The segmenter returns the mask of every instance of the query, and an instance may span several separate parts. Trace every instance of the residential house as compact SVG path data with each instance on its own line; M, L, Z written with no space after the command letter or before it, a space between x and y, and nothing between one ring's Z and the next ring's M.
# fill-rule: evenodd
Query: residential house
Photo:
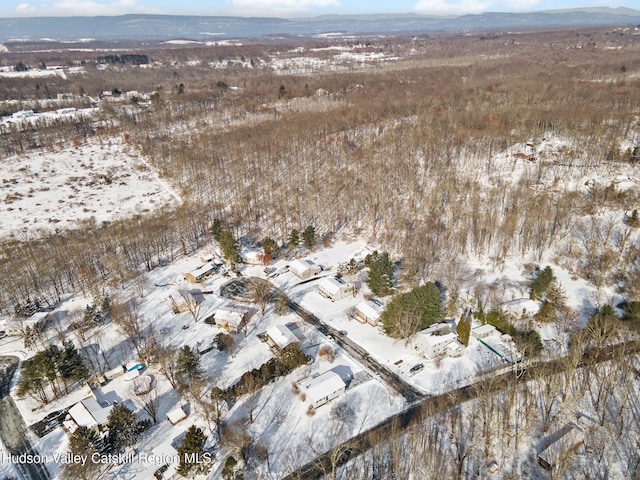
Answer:
M353 287L340 278L334 277L323 277L318 284L319 293L332 301L336 301L351 295L353 291Z
M207 262L199 267L185 274L185 279L193 283L199 283L209 276L215 273L216 265L211 262Z
M310 260L306 259L299 260L295 259L289 266L289 271L298 277L302 279L307 279L312 277L317 274L321 272L321 267Z
M519 319L525 317L530 317L538 313L540 306L537 302L531 299L527 298L521 298L506 302L502 304L503 310Z
M355 318L362 323L369 323L370 325L377 326L379 318L383 310L383 306L379 301L375 300L366 300L359 303L355 308Z
M476 326L471 329L471 334L474 338L479 339L483 339L491 336L497 333L497 329L493 325L487 324L483 324L485 325Z
M214 315L216 325L229 331L236 333L242 329L248 322L250 317L250 309L246 306L235 304L228 304L218 308Z
M299 340L293 332L285 325L277 325L270 328L267 332L268 337L274 345L281 349L285 348L288 345L294 343L299 342Z
M310 401L313 408L317 408L342 395L346 389L346 385L340 376L334 370L330 370L319 375L307 379L299 383L299 385Z
M448 346L457 340L457 335L452 330L450 325L445 323L437 323L417 333L414 342L414 348L423 354L427 359L434 359L449 354Z
M68 415L72 421L67 420L64 424L70 432L74 432L76 428L80 426L98 430L107 423L108 417L113 405L109 405L105 407L99 404L95 398L87 398L72 406L68 411Z

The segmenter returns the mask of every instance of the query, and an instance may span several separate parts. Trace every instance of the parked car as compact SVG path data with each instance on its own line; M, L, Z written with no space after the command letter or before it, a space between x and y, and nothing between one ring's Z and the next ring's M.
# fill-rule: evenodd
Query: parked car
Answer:
M347 335L347 331L343 330L340 330L338 333L343 336Z
M413 366L409 370L411 374L415 374L420 371L424 368L424 364L420 363Z

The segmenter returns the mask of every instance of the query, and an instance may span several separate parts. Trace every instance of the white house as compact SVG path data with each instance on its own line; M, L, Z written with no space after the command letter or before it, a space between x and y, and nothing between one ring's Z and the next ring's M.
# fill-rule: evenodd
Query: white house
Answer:
M107 423L108 417L113 405L103 407L93 398L87 398L73 405L67 412L75 424L75 425L90 428L98 428ZM70 423L66 423L67 428L71 430L76 430Z
M528 298L521 298L503 303L502 306L505 311L520 318L521 317L529 317L534 315L538 313L540 306L537 302Z
M319 293L332 301L339 300L346 297L352 293L352 286L348 284L341 279L336 277L323 277L318 284Z
M330 370L315 377L312 377L299 383L302 391L304 392L314 408L317 408L342 395L346 389L346 385L340 376L334 371Z
M302 279L308 279L317 274L321 271L321 267L312 261L308 259L304 259L300 260L296 259L289 266L289 271L298 277Z
M355 318L362 323L368 323L377 327L379 318L383 310L383 307L381 303L375 300L366 300L359 303L356 307Z
M414 348L425 355L425 357L431 359L449 354L448 346L457 340L457 336L448 324L444 323L432 324L428 328L417 333L414 342Z
M288 345L299 341L295 334L285 325L277 325L270 328L267 332L268 336L275 345L281 349L285 348Z
M489 324L485 324L471 328L471 334L474 338L479 339L483 339L493 335L497 333L497 329L493 326Z
M227 305L219 307L216 311L214 316L216 325L226 329L230 332L237 332L243 328L246 324L248 322L250 310L249 308L241 305L233 304L235 305Z

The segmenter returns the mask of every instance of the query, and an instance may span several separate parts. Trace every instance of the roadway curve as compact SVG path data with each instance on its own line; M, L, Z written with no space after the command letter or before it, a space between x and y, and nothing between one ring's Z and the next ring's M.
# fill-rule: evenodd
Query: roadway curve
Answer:
M29 431L10 394L11 381L19 365L19 358L11 356L0 356L0 437L8 453L13 456L28 455L34 457L39 454L32 446L29 439ZM31 480L49 480L50 476L44 463L25 462L27 463L13 463L17 470L23 478Z

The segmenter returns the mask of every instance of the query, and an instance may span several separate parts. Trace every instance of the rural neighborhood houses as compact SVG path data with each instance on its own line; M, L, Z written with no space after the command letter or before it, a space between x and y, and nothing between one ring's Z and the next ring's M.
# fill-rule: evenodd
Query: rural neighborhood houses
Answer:
M243 305L235 304L226 304L217 309L214 316L217 327L218 326L225 329L230 332L237 333L248 323L252 309Z
M105 407L101 406L95 398L87 398L72 406L68 411L68 419L63 423L69 432L73 432L78 427L86 427L92 429L99 429L107 423L108 417L113 405L109 405Z
M307 279L312 277L317 274L321 272L321 267L312 261L308 259L295 259L289 266L289 271L301 279Z
M301 391L305 393L307 398L309 399L313 408L317 408L342 395L346 389L346 385L338 373L332 370L329 370L314 377L311 377L300 382Z
M336 301L344 298L352 294L353 290L353 287L340 278L334 277L323 277L318 284L318 290L321 295L332 301Z
M189 272L184 275L185 279L193 283L199 283L212 274L215 273L216 267L215 263L208 262Z
M355 308L355 318L362 323L367 323L377 327L379 318L384 308L381 303L376 300L365 300L358 304Z
M415 349L422 353L426 358L431 359L446 355L457 356L461 355L462 351L462 344L457 340L457 336L453 331L450 325L445 323L440 323L432 325L426 329L417 333L414 342ZM450 345L453 345L450 349Z
M295 334L285 325L276 325L271 327L267 332L268 339L276 346L280 349L284 349L288 345L299 341Z

